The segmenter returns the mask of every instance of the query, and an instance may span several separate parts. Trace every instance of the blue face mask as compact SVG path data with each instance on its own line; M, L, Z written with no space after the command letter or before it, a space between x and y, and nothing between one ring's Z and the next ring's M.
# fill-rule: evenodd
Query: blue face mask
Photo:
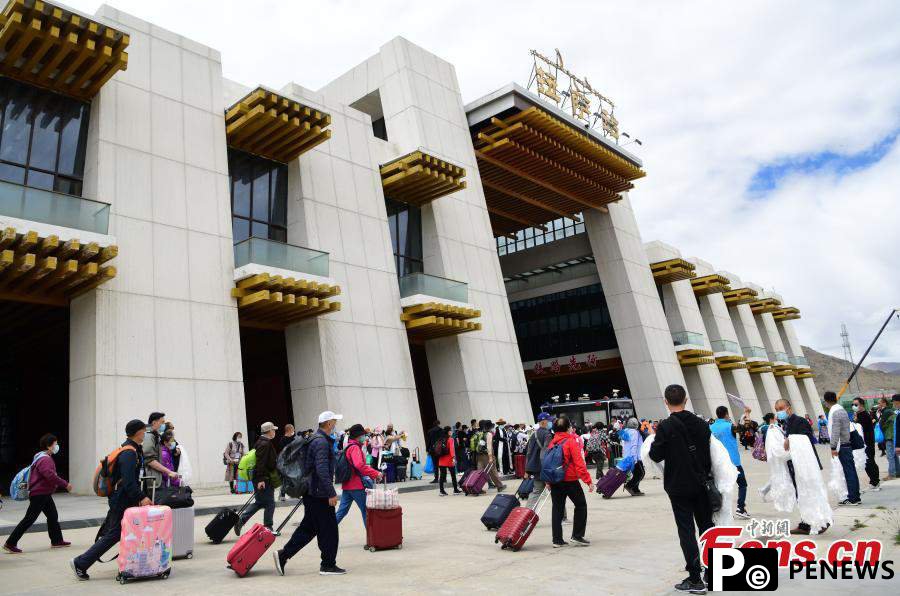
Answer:
M783 410L781 411L776 412L776 416L778 420L783 421L787 420L788 416L787 412Z
M168 424L164 423L162 424L161 424L157 432L162 435L165 431L167 427L167 425Z

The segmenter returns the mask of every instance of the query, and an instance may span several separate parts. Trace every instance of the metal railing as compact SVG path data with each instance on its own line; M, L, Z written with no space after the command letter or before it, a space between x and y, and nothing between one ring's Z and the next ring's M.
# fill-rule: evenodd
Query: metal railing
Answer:
M742 346L741 351L745 357L750 358L762 358L764 359L768 357L766 350L764 348L757 346Z
M790 363L796 366L808 367L809 365L808 361L806 357L801 356L799 357L790 357Z
M401 298L419 294L465 303L468 299L467 283L422 273L413 273L399 277L400 292Z
M67 194L0 181L0 215L101 234L108 234L109 213L110 208L108 204Z
M718 339L720 340L714 340L710 342L712 350L715 352L727 352L739 354L741 353L738 343L730 340Z
M673 332L672 335L673 341L675 346L684 345L689 345L704 346L704 335L701 333L682 331L680 332Z
M329 273L329 253L256 237L251 237L234 245L234 256L236 268L252 263L323 277L327 277Z
M786 352L778 352L773 352L768 354L770 361L775 362L791 362Z

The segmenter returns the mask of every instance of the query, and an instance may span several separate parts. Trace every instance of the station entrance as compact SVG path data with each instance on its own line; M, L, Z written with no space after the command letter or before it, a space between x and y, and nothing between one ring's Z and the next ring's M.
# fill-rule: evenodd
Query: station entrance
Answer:
M286 423L293 423L293 410L291 397L285 335L283 330L258 329L241 325L240 330L241 351L248 436L248 450L252 447L259 435L260 425L269 420L279 427L279 434Z

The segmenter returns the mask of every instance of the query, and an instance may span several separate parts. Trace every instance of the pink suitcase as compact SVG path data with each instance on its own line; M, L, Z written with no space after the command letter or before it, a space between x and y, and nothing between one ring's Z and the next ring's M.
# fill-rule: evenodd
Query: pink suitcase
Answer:
M122 520L118 560L119 571L116 578L123 585L127 580L146 578L166 578L170 575L173 552L173 523L172 510L167 506L152 505L141 507L133 507L126 509Z

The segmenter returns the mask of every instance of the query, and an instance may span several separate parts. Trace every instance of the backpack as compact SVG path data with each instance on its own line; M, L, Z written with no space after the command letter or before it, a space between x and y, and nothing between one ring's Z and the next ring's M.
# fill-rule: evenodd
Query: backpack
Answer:
M588 440L586 444L586 451L590 454L596 454L602 451L601 438L599 431L592 431Z
M241 480L251 480L252 473L256 466L256 452L255 448L249 451L239 460L238 469L238 478Z
M567 467L565 461L563 446L569 439L565 439L549 448L542 461L541 472L541 480L548 483L558 483L564 480Z
M110 497L117 487L118 481L114 480L116 476L118 460L119 455L126 450L137 452L134 447L130 445L126 445L117 448L102 459L95 470L92 482L93 489L96 495L102 497Z
M310 476L306 469L306 461L309 447L316 435L304 439L300 440L296 439L282 449L277 458L276 467L281 476L285 493L292 498L303 498L309 493Z
M485 439L485 433L481 431L475 433L470 441L470 451L477 454L483 454L488 452L487 447Z
M335 477L334 479L336 483L343 483L349 481L352 476L353 466L347 455L348 446L339 452L335 464Z
M449 454L449 449L446 437L441 437L435 444L433 450L433 454L438 458L443 456Z
M43 452L36 454L31 464L18 472L14 478L10 486L10 496L17 501L24 501L29 499L30 493L30 489L29 485L30 479L30 473L33 466L41 457L48 456Z

